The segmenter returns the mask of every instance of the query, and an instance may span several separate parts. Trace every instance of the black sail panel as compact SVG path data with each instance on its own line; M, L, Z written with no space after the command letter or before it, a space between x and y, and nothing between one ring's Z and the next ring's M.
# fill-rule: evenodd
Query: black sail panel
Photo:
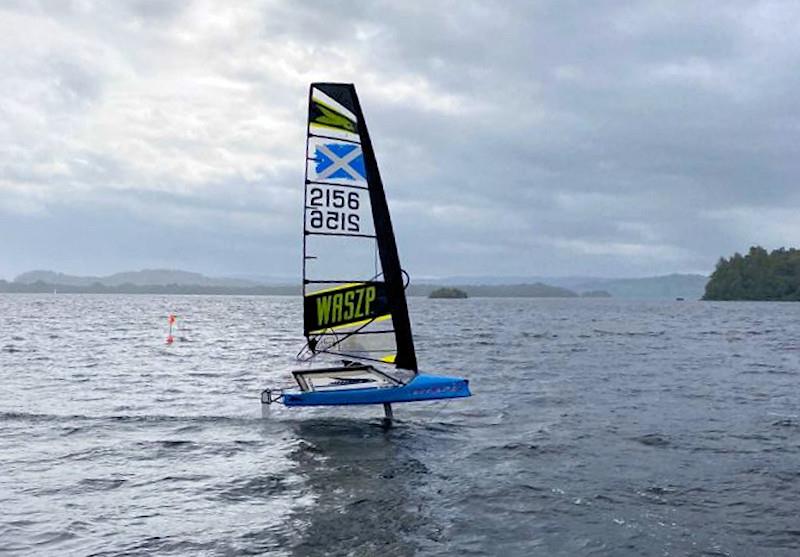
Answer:
M304 331L312 347L319 351L393 363L399 368L417 371L417 366L401 268L387 203L376 159L355 88L352 84L314 83L310 87L305 198L304 255Z
M387 202L376 159L358 98L353 85L349 85L353 97L355 112L361 124L360 135L369 185L369 191L378 246L388 297L392 306L392 312L398 351L395 363L399 368L417 371L417 365L399 257Z

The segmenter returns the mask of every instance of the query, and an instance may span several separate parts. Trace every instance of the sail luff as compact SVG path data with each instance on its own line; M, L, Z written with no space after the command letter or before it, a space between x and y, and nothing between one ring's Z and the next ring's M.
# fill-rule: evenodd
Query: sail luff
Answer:
M354 112L360 124L358 129L367 175L371 206L378 246L378 250L388 297L392 308L392 316L397 346L397 353L394 364L399 368L417 371L417 364L399 257L387 202L382 181L366 123L354 85L348 84L354 104Z
M305 299L307 287L307 264L308 260L307 241L307 235L305 229L305 222L308 203L308 185L309 181L308 172L308 165L306 163L304 173L303 221L304 223L303 246L302 251L302 293L303 299ZM306 122L306 131L305 154L307 159L308 154L310 139L310 121L307 117ZM307 114L309 114L311 110L313 94L313 83L309 88Z

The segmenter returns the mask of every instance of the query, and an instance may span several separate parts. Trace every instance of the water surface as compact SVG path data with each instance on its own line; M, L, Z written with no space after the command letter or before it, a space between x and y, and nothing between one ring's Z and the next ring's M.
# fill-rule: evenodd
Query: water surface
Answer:
M273 409L262 418L258 396L263 387L285 384L300 344L300 299L276 297L69 295L0 295L0 552L22 555L323 555L796 555L800 553L800 410L800 329L797 304L520 299L410 300L419 361L426 370L469 376L475 396L469 399L395 406L397 426L387 431L380 426L380 409ZM178 313L180 329L175 344L165 345L167 313Z

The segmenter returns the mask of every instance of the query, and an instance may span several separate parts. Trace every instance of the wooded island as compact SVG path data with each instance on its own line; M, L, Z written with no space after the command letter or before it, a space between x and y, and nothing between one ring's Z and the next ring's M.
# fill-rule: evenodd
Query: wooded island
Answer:
M706 286L703 300L740 300L763 301L800 301L800 250L781 248L770 252L759 246L753 246L745 256L737 253L728 259L720 259Z
M429 294L428 298L451 299L464 299L468 297L467 293L457 288L447 287L442 287L434 290Z

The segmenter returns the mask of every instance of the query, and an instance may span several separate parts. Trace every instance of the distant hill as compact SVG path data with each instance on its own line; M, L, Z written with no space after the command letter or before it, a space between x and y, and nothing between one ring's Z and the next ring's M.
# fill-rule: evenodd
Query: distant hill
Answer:
M213 278L197 273L179 270L157 269L146 269L141 271L121 272L106 276L77 276L49 271L36 270L23 273L14 279L14 283L31 284L39 282L68 286L81 286L86 287L97 284L112 287L127 285L141 286L170 285L217 287L250 287L259 286L258 282L236 278Z
M682 297L688 300L700 298L703 294L708 277L700 274L671 274L666 275L638 278L606 278L582 276L507 276L461 276L419 280L427 284L441 285L445 284L493 286L515 284L534 284L539 283L570 290L579 294L594 291L605 291L615 298L630 299L671 299Z
M105 276L77 276L49 271L33 271L21 274L12 283L0 279L0 292L25 293L98 293L142 294L220 294L263 295L300 295L299 280L294 284L259 284L246 279L232 278L213 278L197 273L175 270L156 269L121 273ZM471 297L552 297L573 298L579 296L573 290L536 283L530 284L467 285L455 287ZM428 296L441 285L431 284L411 284L408 291L409 296Z
M604 290L616 298L639 299L674 299L680 297L690 300L697 300L702 297L708 277L697 274L671 274L669 275L630 279L596 279L577 285L576 290L581 291Z
M266 285L244 286L214 286L170 284L164 285L136 285L129 283L112 286L95 283L88 285L70 285L49 283L38 281L33 283L11 282L0 280L0 293L47 293L70 294L152 294L171 295L176 294L227 295L301 295L300 285L289 286Z
M611 298L612 296L610 293L604 290L592 290L586 291L581 293L580 296L584 298Z
M535 284L539 283L563 288L572 289L581 284L595 279L597 277L586 276L574 277L529 275L529 276L518 275L506 276L484 275L466 276L468 275L458 275L433 278L418 277L414 280L425 284L448 285L452 284L477 286L475 285L489 286L506 285L529 284Z
M607 294L615 298L630 299L700 299L704 292L707 277L695 274L674 274L662 276L630 279L579 277L553 277L534 280L541 277L462 277L445 283L443 279L418 279L410 285L408 295L413 296L429 296L433 290L444 285L453 285L471 297L595 297ZM16 277L13 282L0 282L0 292L105 292L138 293L214 293L293 294L299 292L299 280L280 279L275 277L211 277L189 271L162 269L147 269L139 271L123 272L105 276L78 276L43 270L26 272Z
M453 288L463 291L470 297L546 297L551 298L555 297L570 298L579 296L575 292L564 288L556 287L540 283L535 284L491 285L458 285ZM416 285L412 283L409 288L409 296L429 296L435 290L441 287L437 285L425 284Z

